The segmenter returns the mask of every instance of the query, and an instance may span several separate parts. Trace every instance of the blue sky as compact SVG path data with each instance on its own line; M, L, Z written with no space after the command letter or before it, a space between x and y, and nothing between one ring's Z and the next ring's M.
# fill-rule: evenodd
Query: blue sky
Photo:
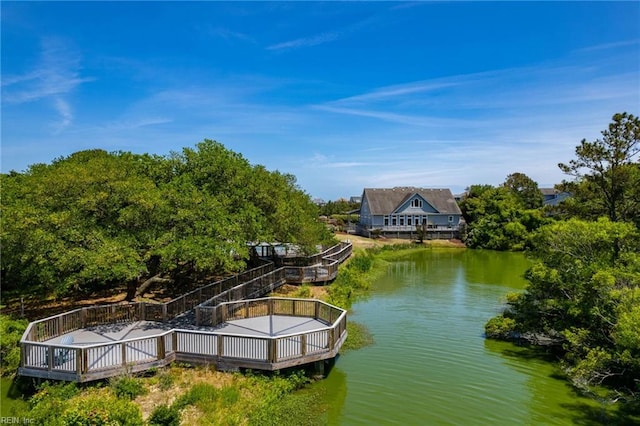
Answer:
M458 193L471 184L500 184L510 172L524 172L545 187L564 179L556 163L570 161L580 140L598 138L616 112L640 113L640 2L181 2L2 2L1 172L26 170L30 164L45 163L80 150L97 149L166 155L207 138L217 140L253 163L296 176L299 187L312 196L329 200L361 194L363 188L402 186L447 187Z

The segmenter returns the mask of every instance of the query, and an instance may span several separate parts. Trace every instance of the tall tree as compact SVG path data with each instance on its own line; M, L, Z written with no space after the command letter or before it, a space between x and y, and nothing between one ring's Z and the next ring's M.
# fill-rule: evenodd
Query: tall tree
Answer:
M516 172L508 175L503 185L504 186L510 189L526 209L533 209L541 207L543 204L543 196L538 187L538 183L523 173Z
M561 163L557 164L563 172L576 178L573 182L563 182L564 189L573 193L577 201L576 205L584 207L576 212L591 219L598 216L606 216L613 221L634 221L637 225L640 218L640 168L637 157L640 152L640 119L625 112L615 114L607 130L602 131L602 138L590 142L585 139L575 148L576 157L567 164Z

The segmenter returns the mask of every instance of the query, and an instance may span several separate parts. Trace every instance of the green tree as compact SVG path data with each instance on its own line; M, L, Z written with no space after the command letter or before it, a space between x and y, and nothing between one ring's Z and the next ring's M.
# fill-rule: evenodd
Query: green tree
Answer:
M537 183L525 174L517 172L512 174L508 175L503 185L511 190L521 202L525 209L534 209L542 207L543 203L543 196L538 187Z
M317 208L308 195L296 186L295 177L252 165L240 155L211 140L205 140L194 147L165 157L96 150L84 151L54 160L51 165L39 164L31 166L26 173L0 174L0 183L3 189L1 242L3 247L2 272L3 291L62 295L74 291L88 292L101 288L128 285L130 297L150 283L195 279L213 274L226 274L243 269L249 257L248 241L281 241L295 243L312 253L318 244L330 244L333 238L318 219Z
M532 238L532 252L536 261L526 274L529 283L524 293L511 298L509 308L503 315L512 322L504 322L520 333L553 337L563 342L564 354L563 361L567 371L576 384L585 387L596 384L609 384L636 391L640 376L640 329L636 326L640 311L640 236L633 224L612 222L605 217L595 222L587 222L576 219L557 222L541 227ZM494 320L488 327L494 328L500 321ZM509 334L501 330L503 336Z
M568 205L577 208L572 211L589 220L606 215L611 221L634 221L637 226L640 222L640 167L636 158L640 150L640 119L626 112L615 114L607 130L602 132L602 138L591 142L583 139L575 151L576 157L567 164L561 162L558 166L563 172L576 178L573 182L563 182L563 189L573 194L576 200Z
M524 249L529 233L547 221L540 210L527 210L516 193L506 186L494 187L487 185L474 185L469 188L468 194L462 202L460 206L468 227L468 231L465 238L465 243L472 248L483 248L497 250L520 250Z

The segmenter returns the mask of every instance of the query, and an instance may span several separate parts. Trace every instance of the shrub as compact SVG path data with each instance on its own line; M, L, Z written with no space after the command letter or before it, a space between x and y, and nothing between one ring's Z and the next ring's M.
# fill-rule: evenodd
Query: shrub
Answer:
M179 410L189 405L194 405L199 402L214 402L218 397L219 390L214 385L203 383L198 383L191 387L186 393L181 396L174 402L173 407Z
M111 386L115 395L119 398L125 398L130 400L134 399L138 396L147 393L142 383L137 379L131 377L123 376L115 378L111 383Z
M149 418L148 422L150 426L179 426L180 422L181 415L179 409L175 406L160 405L154 409Z
M20 360L20 351L19 342L28 324L27 320L21 319L13 319L5 315L0 315L0 375L4 376L12 374L16 371L19 366Z
M161 390L165 391L169 389L173 386L174 380L172 375L167 371L164 371L158 374L158 381L159 387Z
M66 426L97 426L102 425L141 426L144 424L140 409L136 404L131 401L117 398L112 395L105 394L98 389L93 389L75 398L70 401L68 409L62 414L62 423Z
M31 398L29 402L31 407L29 417L34 420L34 424L53 425L61 424L61 420L62 414L67 407L68 401L78 394L78 389L75 383L66 383L52 384L45 382Z
M499 315L495 317L490 319L485 325L485 333L486 337L496 339L507 340L512 337L515 330L516 322L513 318L509 318L502 315Z

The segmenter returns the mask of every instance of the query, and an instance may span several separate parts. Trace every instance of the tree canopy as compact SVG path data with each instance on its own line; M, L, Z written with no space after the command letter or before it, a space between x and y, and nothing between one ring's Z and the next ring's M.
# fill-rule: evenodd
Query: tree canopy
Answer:
M535 182L527 176L521 173L515 173L508 176L503 186L495 187L488 185L471 185L460 205L463 215L468 226L468 230L464 240L467 246L474 248L484 248L496 250L524 250L529 233L548 221L540 210L532 206L542 206L542 196Z
M524 293L510 296L510 307L499 319L488 326L510 319L508 332L527 333L558 338L565 350L564 361L567 370L574 382L584 387L605 383L620 383L630 390L635 390L640 379L640 252L640 235L633 224L610 221L607 217L594 222L573 219L553 223L540 228L532 239L532 248L536 261L526 274L529 283Z
M100 150L81 151L48 164L31 165L25 173L12 173L0 175L3 194L1 240L3 249L2 264L3 291L12 290L54 292L61 295L73 290L87 291L126 283L135 285L152 276L185 277L227 273L243 269L249 257L248 241L284 241L298 244L310 251L319 243L329 243L333 238L318 220L317 208L306 193L296 186L295 178L291 175L268 171L262 166L253 166L240 155L211 140L206 140L196 145L165 157L125 152L110 153Z
M625 112L614 115L608 129L602 132L602 138L594 141L582 140L575 150L576 158L567 163L559 163L559 169L576 179L570 182L563 182L563 188L573 194L573 201L568 204L573 213L590 220L605 215L612 221L634 221L636 225L640 225L640 165L638 158L640 151L640 118Z
M525 273L529 283L524 292L508 296L508 307L504 313L490 320L485 327L487 336L508 339L525 336L527 340L537 343L539 337L562 345L562 363L573 382L584 390L596 385L609 385L640 403L637 397L640 391L640 272L640 191L640 167L637 158L639 151L640 121L631 114L622 113L613 115L613 120L601 139L591 142L583 139L576 148L576 158L567 164L559 163L560 169L576 179L571 182L563 182L562 187L573 195L561 205L565 220L556 220L537 229L527 241L534 265Z

